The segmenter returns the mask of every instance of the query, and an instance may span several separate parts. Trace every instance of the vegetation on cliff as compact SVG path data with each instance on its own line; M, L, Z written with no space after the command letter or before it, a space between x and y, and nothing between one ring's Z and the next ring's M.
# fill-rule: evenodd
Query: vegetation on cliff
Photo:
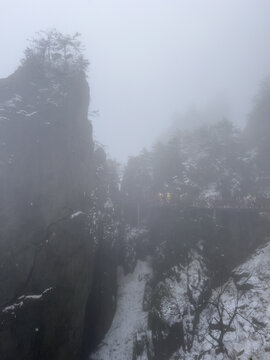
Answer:
M268 158L269 150L270 85L268 79L261 89L244 130L239 130L227 119L187 132L178 131L168 140L157 142L153 147L130 159L124 171L121 187L116 163L108 159L104 149L94 142L88 112L90 98L86 72L89 64L83 55L79 34L67 35L52 30L39 33L26 50L21 65L13 75L0 81L0 358L4 360L26 359L31 360L72 360L94 358L126 360L210 359L214 357L232 359L258 351L262 356L267 356L268 327L263 318L268 316L268 302L258 284L265 289L270 276L260 265L268 267L269 244L252 256L256 248L269 240L270 170ZM247 338L253 335L254 350L248 349ZM238 342L234 347L232 334L236 334Z

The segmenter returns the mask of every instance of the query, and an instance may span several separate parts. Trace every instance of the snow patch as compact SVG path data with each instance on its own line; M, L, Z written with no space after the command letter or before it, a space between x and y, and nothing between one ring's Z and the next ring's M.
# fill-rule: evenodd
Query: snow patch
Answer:
M145 285L152 273L152 269L148 261L141 261L139 260L135 268L134 272L125 276L122 268L118 268L118 293L117 308L111 327L99 347L96 353L90 356L90 360L127 360L132 359L134 338L138 329L147 329L147 312L142 311L143 305L143 300Z
M191 251L189 255L190 261L188 265L184 267L179 265L173 267L164 282L160 282L159 286L163 286L165 294L162 298L160 305L161 317L170 327L176 323L182 321L186 333L190 333L196 309L199 305L204 294L208 287L209 278L208 271L201 255L200 255L195 251Z
M24 116L29 117L31 117L39 113L37 111L33 111L35 112L28 113Z
M113 204L111 198L108 198L104 205L104 208L107 209L112 209L113 208Z
M85 213L81 211L78 211L76 212L71 215L70 214L70 219L73 219L81 215L85 215Z
M36 295L23 295L18 298L19 301L9 306L5 307L2 311L4 313L14 313L15 311L23 306L25 302L32 301L41 300L45 294L46 294L53 290L53 287L50 287L46 289L40 294Z
M265 247L258 249L254 255L246 262L234 270L232 278L222 286L214 290L207 306L202 312L200 317L199 330L194 342L192 350L189 355L185 354L185 359L191 360L199 356L203 360L218 359L215 351L218 345L213 336L218 339L220 335L220 330L218 326L220 319L220 314L222 314L222 323L229 324L233 316L233 321L231 321L230 330L224 334L223 343L227 351L228 355L223 353L219 355L222 360L237 359L243 360L252 357L252 359L269 360L270 326L270 308L269 304L270 294L269 281L270 283L270 242ZM181 359L181 350L170 359ZM217 305L217 304L219 304L219 311Z

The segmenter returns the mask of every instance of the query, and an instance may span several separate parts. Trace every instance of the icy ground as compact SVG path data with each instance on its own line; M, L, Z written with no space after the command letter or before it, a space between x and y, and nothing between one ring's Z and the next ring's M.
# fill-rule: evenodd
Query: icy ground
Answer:
M147 312L142 311L145 285L147 280L151 277L152 271L149 258L147 261L138 261L133 273L125 275L124 276L122 268L119 268L118 273L118 283L117 308L111 327L99 347L96 353L90 356L90 360L131 360L133 352L133 343L136 331L148 328L147 327Z

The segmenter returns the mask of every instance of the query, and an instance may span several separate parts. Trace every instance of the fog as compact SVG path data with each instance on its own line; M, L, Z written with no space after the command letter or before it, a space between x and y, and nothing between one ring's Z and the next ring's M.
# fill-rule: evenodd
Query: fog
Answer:
M217 117L227 117L239 126L243 126L261 82L269 73L270 53L270 2L266 0L206 0L202 1L162 0L56 0L7 0L0 3L1 19L0 27L1 35L1 56L0 77L6 77L16 69L27 45L27 39L33 37L36 31L54 28L65 33L80 32L86 48L85 53L91 64L88 76L91 92L91 103L90 116L94 126L94 135L96 140L104 145L110 156L124 162L129 155L134 155L144 147L149 147L178 118L184 119L183 115L190 109L202 110L214 108ZM182 129L191 125L180 121ZM99 116L92 116L98 110Z
M0 108L0 360L169 360L252 359L269 360L270 308L270 66L270 0L9 0L0 0L1 23Z

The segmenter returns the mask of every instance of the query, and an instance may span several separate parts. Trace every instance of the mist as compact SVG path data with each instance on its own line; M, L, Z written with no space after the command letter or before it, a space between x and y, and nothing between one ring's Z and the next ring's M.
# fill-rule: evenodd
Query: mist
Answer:
M167 129L177 118L181 118L190 108L203 109L214 105L218 96L227 107L221 106L217 121L226 116L238 126L243 127L260 84L269 73L270 49L270 25L269 21L270 5L267 0L216 1L212 0L199 1L153 0L143 1L105 0L34 1L27 0L23 2L14 0L9 2L1 2L0 9L4 15L0 25L2 54L0 76L5 78L17 68L27 43L26 39L31 38L36 31L56 28L60 31L70 33L78 32L82 34L82 40L85 46L85 56L90 60L91 64L88 76L91 89L91 103L90 116L94 126L94 134L96 141L102 143L110 156L122 162L127 160L128 156L137 154L143 147L150 147ZM181 122L180 127L185 128L187 124ZM97 112L99 116L91 116Z
M55 0L12 0L1 3L0 120L0 360L259 360L269 360L270 308L270 120L270 2L265 0Z

